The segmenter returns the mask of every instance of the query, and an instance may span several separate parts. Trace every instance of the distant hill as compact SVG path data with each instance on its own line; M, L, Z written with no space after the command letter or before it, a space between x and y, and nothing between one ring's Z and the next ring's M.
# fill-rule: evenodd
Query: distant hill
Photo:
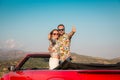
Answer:
M119 62L120 62L120 57L112 59L111 60L97 57L88 56L84 55L80 55L76 53L72 53L72 55L73 61L72 59L73 62L86 63L98 63L107 64L111 64L112 63L113 64ZM25 56L27 54L25 53L29 53L22 50L8 50L0 49L0 61L9 60L18 59Z
M110 61L115 62L117 63L120 62L120 57L116 57L118 58L115 58Z
M3 49L0 49L0 61L9 60L13 59L17 59L21 57L25 56L26 52L25 52L21 50L9 50L5 49L7 50Z
M81 55L74 53L72 53L73 62L84 63L94 63L107 64L114 64L120 62L120 56L119 58L111 59L106 59L98 57L94 57L90 56Z

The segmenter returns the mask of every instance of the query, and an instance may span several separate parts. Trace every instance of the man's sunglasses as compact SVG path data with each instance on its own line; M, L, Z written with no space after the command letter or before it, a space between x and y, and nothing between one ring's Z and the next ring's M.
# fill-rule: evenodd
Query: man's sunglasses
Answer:
M64 31L64 29L58 29L58 31Z

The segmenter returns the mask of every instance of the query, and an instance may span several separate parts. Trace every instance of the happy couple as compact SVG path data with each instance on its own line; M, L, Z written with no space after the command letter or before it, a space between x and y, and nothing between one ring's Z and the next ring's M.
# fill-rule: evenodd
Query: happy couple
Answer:
M66 60L69 61L71 61L72 57L71 59L70 51L70 47L71 39L75 32L76 32L76 28L74 27L72 27L72 31L70 33L66 33L65 30L65 26L63 24L59 24L57 28L58 29L53 29L50 33L49 32L48 39L50 42L48 49L49 51L51 56L49 60L49 69L51 70L58 66L58 65Z

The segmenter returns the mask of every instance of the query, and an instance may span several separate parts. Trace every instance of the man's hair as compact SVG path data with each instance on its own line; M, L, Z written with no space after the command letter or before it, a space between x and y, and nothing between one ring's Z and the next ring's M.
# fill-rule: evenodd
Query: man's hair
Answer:
M59 24L57 28L58 30L59 28L59 26L63 26L65 30L65 26L63 24Z

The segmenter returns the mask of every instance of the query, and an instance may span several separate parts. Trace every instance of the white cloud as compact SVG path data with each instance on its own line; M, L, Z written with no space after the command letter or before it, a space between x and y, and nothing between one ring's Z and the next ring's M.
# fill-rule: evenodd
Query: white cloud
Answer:
M15 49L22 49L23 48L23 44L22 44L14 39L8 39L4 41L0 41L0 48Z
M9 39L8 41L7 39L5 43L7 48L11 48L12 49L16 47L16 41L13 39Z

